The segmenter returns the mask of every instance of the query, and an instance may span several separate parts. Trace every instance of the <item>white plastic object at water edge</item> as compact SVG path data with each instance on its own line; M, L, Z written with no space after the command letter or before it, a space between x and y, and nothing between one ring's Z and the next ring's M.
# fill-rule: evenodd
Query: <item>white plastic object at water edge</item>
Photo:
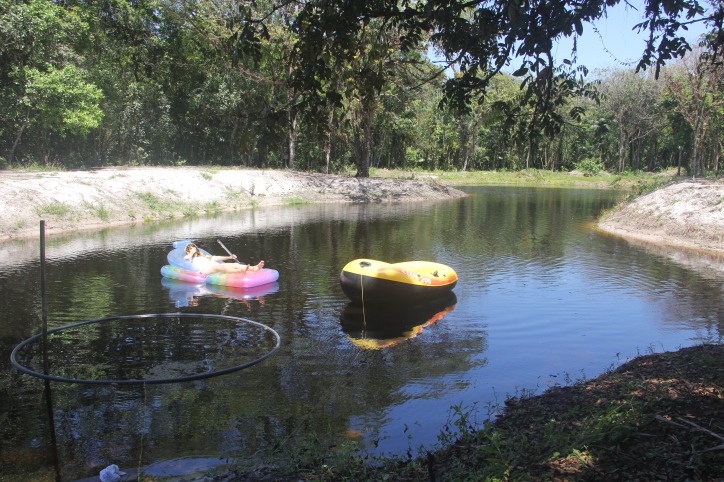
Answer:
M122 476L126 475L126 473L121 471L117 465L113 464L100 471L100 478L101 482L117 482L121 481Z

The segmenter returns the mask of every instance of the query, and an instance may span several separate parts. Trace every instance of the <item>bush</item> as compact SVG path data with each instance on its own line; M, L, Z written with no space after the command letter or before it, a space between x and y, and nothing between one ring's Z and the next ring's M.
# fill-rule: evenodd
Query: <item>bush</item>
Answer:
M575 164L575 169L576 169L584 173L585 176L595 176L599 174L604 170L604 166L601 160L592 158L587 158L582 160Z

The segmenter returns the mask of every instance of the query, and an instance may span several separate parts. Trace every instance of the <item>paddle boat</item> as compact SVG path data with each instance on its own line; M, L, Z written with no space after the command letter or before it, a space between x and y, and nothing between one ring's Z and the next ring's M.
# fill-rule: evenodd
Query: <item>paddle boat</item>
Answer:
M452 291L433 301L414 306L398 305L387 306L375 305L363 307L351 302L343 310L340 317L341 328L350 342L359 348L367 350L377 350L389 348L416 337L422 333L425 328L440 320L455 308L458 299Z
M249 271L245 273L216 273L209 275L205 275L199 272L185 256L185 246L193 241L189 240L173 241L173 250L168 253L167 258L169 264L161 267L161 274L166 278L191 283L201 283L239 288L251 288L275 282L280 277L277 270L266 268L256 271ZM205 254L209 255L207 251L201 250Z
M458 280L456 272L448 266L438 263L426 261L412 261L389 264L385 262L369 259L356 259L346 264L342 270L340 277L341 288L347 297L354 302L361 303L411 303L432 300L443 296L451 292Z

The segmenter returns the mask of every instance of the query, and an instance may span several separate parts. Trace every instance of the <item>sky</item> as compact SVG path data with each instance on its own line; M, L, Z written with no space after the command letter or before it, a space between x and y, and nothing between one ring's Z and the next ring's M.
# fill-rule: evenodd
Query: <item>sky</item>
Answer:
M644 50L644 43L648 32L638 32L632 28L643 21L644 1L640 0L627 0L607 9L607 17L599 19L594 25L598 32L594 31L593 25L585 24L582 36L578 38L578 54L577 64L586 66L591 73L598 69L611 68L626 69L635 67ZM571 38L560 41L554 51L558 63L565 58L570 58L573 42ZM702 25L690 26L688 31L679 31L692 46L696 44L700 36L705 31ZM502 70L509 73L516 70L520 63L513 60L511 65ZM438 60L432 51L430 55L433 60ZM452 71L448 71L448 75L452 75Z
M644 49L644 42L648 32L638 32L632 28L643 20L644 2L635 0L627 2L639 11L622 2L607 10L607 18L601 18L595 25L600 36L594 30L591 25L584 25L584 33L578 40L578 64L586 65L590 71L600 68L634 68ZM697 24L689 27L688 31L679 31L692 46L696 44L700 35L705 32L703 26ZM562 59L569 56L572 43L572 39L565 39L559 45L556 54Z

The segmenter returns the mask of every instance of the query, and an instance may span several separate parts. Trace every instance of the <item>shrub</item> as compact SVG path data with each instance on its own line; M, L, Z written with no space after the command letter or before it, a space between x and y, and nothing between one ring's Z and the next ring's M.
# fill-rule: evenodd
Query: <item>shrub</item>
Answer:
M604 170L604 166L600 159L587 158L582 160L575 164L575 169L576 169L584 173L585 176L595 176L599 174Z

